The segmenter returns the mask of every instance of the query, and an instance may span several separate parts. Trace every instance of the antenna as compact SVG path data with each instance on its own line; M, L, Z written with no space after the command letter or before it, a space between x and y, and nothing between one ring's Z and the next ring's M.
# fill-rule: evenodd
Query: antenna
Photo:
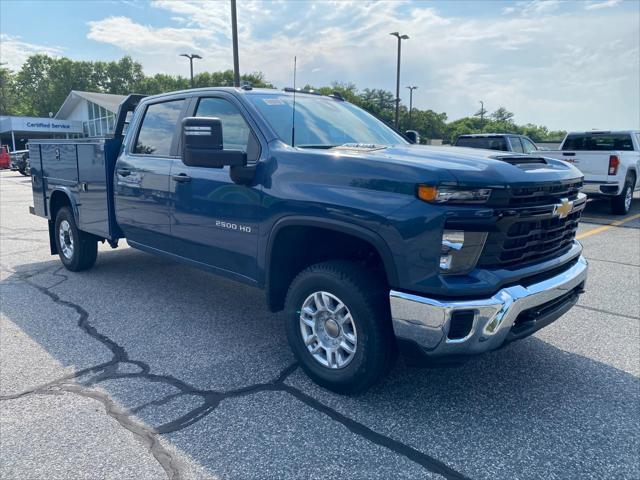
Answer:
M294 60L293 93L293 98L292 121L291 144L293 148L295 145L295 119L296 97L296 76L297 62L297 58L298 57L294 56Z

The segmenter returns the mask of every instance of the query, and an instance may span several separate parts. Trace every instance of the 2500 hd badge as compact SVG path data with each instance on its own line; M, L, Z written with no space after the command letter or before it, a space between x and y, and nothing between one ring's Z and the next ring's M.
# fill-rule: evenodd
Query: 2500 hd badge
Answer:
M252 230L250 226L244 225L240 225L233 223L223 221L219 220L216 220L216 224L215 222L216 227L237 231L248 233L251 233Z

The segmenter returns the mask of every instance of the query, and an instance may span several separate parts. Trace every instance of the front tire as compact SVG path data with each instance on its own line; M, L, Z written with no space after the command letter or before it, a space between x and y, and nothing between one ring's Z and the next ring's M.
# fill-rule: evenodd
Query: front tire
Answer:
M629 213L631 205L635 183L635 178L632 173L626 177L624 186L620 194L615 197L611 199L611 208L613 214L621 215L625 215Z
M331 261L313 265L299 274L290 286L285 303L287 337L292 351L308 376L318 384L334 392L351 394L366 390L384 376L390 369L396 357L396 345L390 318L387 289L382 281L377 280L376 276L354 263L345 261Z
M68 207L61 207L56 216L55 227L55 237L57 250L60 258L64 266L71 271L80 271L90 269L95 264L97 257L97 241L94 237L87 233L80 231L77 227L73 213Z

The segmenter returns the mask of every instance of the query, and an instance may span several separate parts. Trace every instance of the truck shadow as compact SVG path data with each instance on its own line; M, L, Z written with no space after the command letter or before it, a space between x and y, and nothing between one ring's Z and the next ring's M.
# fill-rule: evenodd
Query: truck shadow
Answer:
M301 468L295 454L285 454L298 441L321 449L327 438L315 437L304 419L288 412L308 407L322 413L317 401L337 415L320 416L322 423L348 418L393 441L430 454L474 477L487 455L508 458L506 469L517 473L535 467L570 478L580 477L580 463L595 476L635 475L637 468L630 459L638 447L638 378L610 366L557 348L535 337L483 356L457 369L412 369L400 362L386 381L359 397L340 397L315 386L292 362L280 316L269 313L261 291L130 249L115 252L102 252L94 271L76 274L61 270L57 260L18 266L1 284L5 316L62 365L81 371L73 380L86 388L100 388L138 420L186 453L208 472L223 477L233 472L238 460L233 448L239 437L250 436L253 447L242 470L249 477L260 477L275 450L281 471ZM262 402L279 395L271 413L252 416L251 402ZM194 440L194 436L217 434L214 442ZM78 324L83 310L86 314L85 325ZM244 407L234 411L233 402L242 402Z
M623 216L619 215L615 215L611 213L610 200L605 198L594 198L589 200L583 213L581 223L608 224L614 221L624 219L640 213L640 192L635 192L629 213ZM627 228L640 229L640 219L636 219L618 226L620 228Z

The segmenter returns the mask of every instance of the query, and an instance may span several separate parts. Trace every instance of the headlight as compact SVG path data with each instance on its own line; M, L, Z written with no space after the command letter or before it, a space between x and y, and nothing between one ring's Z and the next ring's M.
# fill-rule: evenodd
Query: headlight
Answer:
M447 203L474 204L485 203L489 198L491 193L491 189L484 188L472 189L459 187L443 186L437 186L419 185L417 193L418 197L423 200L432 203Z
M449 230L443 230L440 260L440 272L447 274L463 274L468 272L474 268L483 249L488 232L476 232Z

